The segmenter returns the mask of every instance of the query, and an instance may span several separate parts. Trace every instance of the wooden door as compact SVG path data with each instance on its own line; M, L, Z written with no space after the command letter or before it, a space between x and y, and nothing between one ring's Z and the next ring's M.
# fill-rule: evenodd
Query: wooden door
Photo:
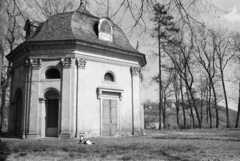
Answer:
M47 102L46 119L46 136L49 137L58 137L58 121L59 109L58 111L59 107L59 102L58 104L59 100L57 99L48 99Z
M115 136L117 134L118 130L118 123L117 106L117 100L111 99L103 99L103 113L102 117L103 123L102 135L105 136Z

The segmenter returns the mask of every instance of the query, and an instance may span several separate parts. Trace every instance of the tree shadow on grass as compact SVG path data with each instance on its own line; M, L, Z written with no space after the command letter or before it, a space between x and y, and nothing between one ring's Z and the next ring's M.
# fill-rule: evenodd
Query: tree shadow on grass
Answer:
M162 155L166 157L169 161L189 161L189 159L185 158L188 156L185 156L185 157L181 155L182 156L179 156L177 155L190 153L192 154L196 153L197 149L198 150L200 149L192 145L187 145L183 146L177 145L170 145L172 146L168 146L160 147L162 148L156 151L153 152L157 154L160 156L162 156Z

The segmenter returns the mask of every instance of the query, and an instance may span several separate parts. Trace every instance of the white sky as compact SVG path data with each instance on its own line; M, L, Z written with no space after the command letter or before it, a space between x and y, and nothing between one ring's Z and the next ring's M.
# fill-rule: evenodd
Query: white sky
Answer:
M223 28L227 28L230 30L236 31L240 32L240 0L212 0L212 1L216 7L220 9L222 11L217 12L215 16L210 16L206 18L205 17L206 23L208 23L212 26L218 27L219 26ZM143 94L144 100L149 99L153 101L158 101L158 92L155 90L159 87L156 85L148 85L149 82L145 84L144 92ZM150 69L145 72L144 73L144 77L148 79L153 75L158 73L158 63L156 62L148 62L147 68ZM238 92L238 88L236 88L236 85L227 84L227 90L229 95L234 95L233 97L237 96ZM229 99L229 107L236 110L237 108L237 101L235 100ZM149 48L140 48L140 51L144 53L149 52ZM131 40L132 44L135 44L133 40L133 43ZM228 70L231 72L232 68Z
M240 32L240 0L212 0L213 4L221 11L217 12L216 12L215 16L211 16L205 17L206 23L210 24L212 26L219 26ZM143 96L143 100L149 99L153 101L158 101L158 92L156 91L158 87L156 84L149 85L152 76L156 75L158 72L158 62L149 59L149 54L150 56L151 51L155 50L154 47L150 46L140 46L139 51L145 54L146 54L147 59L148 63L143 72L145 80L144 83ZM130 23L133 23L132 18L130 22L130 16L128 12L121 23L117 23L121 20L121 17L117 17L114 21L126 33L127 29L128 28ZM139 37L134 37L130 38L130 42L134 48L136 45L137 41L140 41L140 44L145 43L153 40L143 40ZM92 14L96 15L103 10L105 9L103 8L99 9L99 5L91 4L91 8L87 8L91 10ZM231 101L230 104L231 108L237 109L236 108L236 102ZM110 1L110 6L117 6L116 3L120 3L117 1ZM133 2L137 3L140 1L135 1ZM230 92L234 92L235 91L229 90ZM76 0L76 3L78 3L78 0ZM145 21L148 23L148 20ZM231 88L230 86L229 89Z

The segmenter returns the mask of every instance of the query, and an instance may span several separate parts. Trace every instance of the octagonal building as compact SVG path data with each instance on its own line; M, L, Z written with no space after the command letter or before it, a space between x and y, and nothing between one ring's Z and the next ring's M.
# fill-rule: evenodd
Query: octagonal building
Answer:
M83 4L76 11L72 12L58 14L51 17L43 23L27 20L24 28L26 32L26 40L6 57L12 63L11 78L9 121L9 132L16 136L24 138L42 138L47 137L70 138L79 137L79 135L94 136L139 135L143 133L143 109L141 103L141 68L146 65L146 56L132 47L122 30L108 18L98 18L94 16L85 9Z

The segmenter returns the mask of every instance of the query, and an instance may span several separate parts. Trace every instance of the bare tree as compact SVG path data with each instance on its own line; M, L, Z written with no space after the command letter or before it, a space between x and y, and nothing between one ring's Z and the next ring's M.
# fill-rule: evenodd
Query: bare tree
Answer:
M239 94L238 98L239 96L238 101L238 108L237 115L236 119L235 128L238 128L239 117L240 113L240 81L239 84Z
M176 102L175 101L176 105L176 116L177 122L178 128L180 124L179 121L179 112L180 108L179 110L180 104L180 87L178 77L178 75L176 71L172 71L174 72L173 74L172 83L174 91L175 98ZM185 121L185 117L184 117L184 121ZM183 114L184 116L185 116L185 114ZM184 125L185 127L185 124Z
M29 9L33 9L29 12L32 13L30 12L40 13L36 15L32 14L32 15L29 14L28 16L34 16L30 18L34 19L38 18L45 20L54 15L59 13L63 13L71 11L79 5L80 1L78 0L66 0L62 1L56 0L24 0L27 5L28 5ZM36 17L37 16L39 17Z
M196 54L195 55L196 59L201 66L205 72L207 76L208 82L207 80L208 84L209 84L207 89L209 89L208 108L209 115L210 121L210 128L212 128L212 120L211 115L212 117L211 106L211 94L213 91L214 101L214 107L216 115L216 128L218 128L219 124L219 117L217 103L217 97L215 88L214 84L214 80L216 73L216 60L215 62L216 56L216 49L214 45L213 46L214 40L211 30L204 28L206 27L202 27L198 29L198 35L196 36L195 43Z
M220 30L217 30L212 32L213 42L214 49L216 50L216 55L218 60L216 64L216 67L219 69L220 73L220 77L222 85L223 92L224 94L224 98L226 109L227 124L226 127L229 128L229 121L228 104L228 100L225 82L225 76L224 72L227 66L234 56L235 56L236 50L233 49L233 45L234 41L233 40L232 33L227 32L229 31L218 29Z
M238 91L239 89L238 96L238 106L236 119L235 128L238 128L238 124L240 115L240 79L237 75L237 79L239 84L239 88ZM240 33L236 32L234 35L234 48L239 54L240 50ZM240 62L240 58L238 55L237 57L238 63Z
M6 44L6 50L9 52L13 51L14 48L22 42L23 38L22 28L17 20L21 16L19 12L16 7L16 3L13 1L11 1L11 7L9 7L8 11L9 16L7 17L9 18L8 21L9 23L7 33L5 36ZM10 84L10 77L11 63L6 61L6 62L2 63L4 64L4 69L2 70L1 85L1 89L2 93L1 97L0 120L0 130L2 130L4 119L5 118L7 117L7 114L5 109L7 108L6 99L8 99L7 96L7 90Z
M186 88L186 93L188 97L188 101L190 108L192 117L193 125L194 127L194 119L193 112L191 106L192 108L192 105L195 110L195 114L196 114L199 126L200 129L201 127L201 123L199 115L194 96L194 90L193 86L194 82L194 70L195 62L193 54L194 52L194 45L193 36L194 36L192 31L187 32L187 30L182 30L185 28L183 27L180 34L179 35L178 42L179 40L180 44L176 46L176 45L169 46L164 46L164 50L168 55L170 57L176 68L175 70L177 71L179 75L183 80L185 84Z
M8 26L8 14L9 0L0 0L0 24L1 22L0 29L0 79L1 77L2 69L4 53L5 39L4 35L5 36L6 35Z

